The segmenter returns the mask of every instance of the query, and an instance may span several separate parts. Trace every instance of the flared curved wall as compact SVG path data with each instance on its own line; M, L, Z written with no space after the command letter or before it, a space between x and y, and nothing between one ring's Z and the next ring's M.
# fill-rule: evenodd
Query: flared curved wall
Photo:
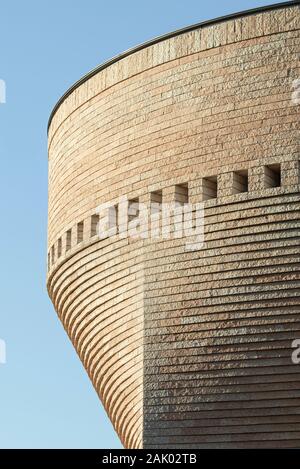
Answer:
M299 308L299 106L292 101L292 82L300 76L300 21L299 6L291 5L191 28L127 54L88 76L68 93L56 109L49 128L49 173L48 290L56 310L86 369L125 447L136 448L294 447L300 445L300 368L291 361L291 341L300 337ZM117 202L121 196L149 204L153 193L161 190L163 202L175 201L178 187L188 188L189 203L203 202L205 209L205 242L201 250L186 251L184 239L148 240L121 239L118 235L100 240L95 233L96 207L106 202Z

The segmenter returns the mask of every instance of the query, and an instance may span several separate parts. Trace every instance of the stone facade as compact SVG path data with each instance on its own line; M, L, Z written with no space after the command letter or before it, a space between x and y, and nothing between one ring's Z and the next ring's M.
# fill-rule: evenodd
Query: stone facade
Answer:
M300 76L300 22L299 5L287 5L192 28L148 44L94 71L73 88L57 106L49 126L49 176L48 291L57 312L124 446L128 448L210 448L295 447L300 445L300 366L291 362L291 342L300 337L299 240L299 122L300 106L292 102L292 82ZM154 196L166 203L176 199L178 186L187 188L188 202L203 202L205 217L205 242L201 250L186 251L183 239L148 240L113 237L99 239L96 233L97 217L96 208L104 202L117 203L121 196L149 204Z

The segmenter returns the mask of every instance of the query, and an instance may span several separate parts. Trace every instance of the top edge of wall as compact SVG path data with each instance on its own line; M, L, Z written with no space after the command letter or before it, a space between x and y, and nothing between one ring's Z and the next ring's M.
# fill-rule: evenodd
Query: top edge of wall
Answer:
M288 8L293 6L300 5L300 0L293 0L291 1L283 2L247 10L219 17L198 23L158 36L143 43L133 47L117 55L94 68L69 87L67 91L62 95L53 108L48 121L47 131L48 131L55 113L68 96L77 88L99 72L126 57L152 45L179 35L185 33L210 26L227 21L249 16L252 15L279 9Z

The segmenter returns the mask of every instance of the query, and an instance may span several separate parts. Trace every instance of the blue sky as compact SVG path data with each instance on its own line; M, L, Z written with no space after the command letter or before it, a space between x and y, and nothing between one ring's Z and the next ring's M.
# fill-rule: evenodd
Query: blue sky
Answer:
M153 37L190 24L223 15L276 2L264 0L217 0L210 2L191 0L153 0L146 2L134 0L85 0L11 1L1 3L0 54L0 78L5 80L7 88L6 104L0 104L0 141L1 169L0 173L1 239L1 268L0 339L5 340L7 349L7 363L0 366L0 448L121 448L120 443L73 348L58 319L46 292L47 164L47 140L46 129L48 117L54 104L70 85L88 71L107 59L129 48Z

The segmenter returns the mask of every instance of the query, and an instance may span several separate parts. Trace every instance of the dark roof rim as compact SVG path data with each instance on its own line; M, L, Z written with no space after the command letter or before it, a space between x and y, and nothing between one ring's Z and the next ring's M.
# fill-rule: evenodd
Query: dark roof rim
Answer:
M164 40L198 29L213 25L230 20L236 19L256 14L279 9L286 8L293 6L300 5L300 0L291 0L293 1L288 1L256 8L250 9L204 21L182 28L173 31L156 37L129 49L117 55L94 68L69 87L67 91L62 95L53 108L48 121L47 131L48 131L55 113L60 106L73 91L92 77L104 69L124 58L147 47L158 43Z

